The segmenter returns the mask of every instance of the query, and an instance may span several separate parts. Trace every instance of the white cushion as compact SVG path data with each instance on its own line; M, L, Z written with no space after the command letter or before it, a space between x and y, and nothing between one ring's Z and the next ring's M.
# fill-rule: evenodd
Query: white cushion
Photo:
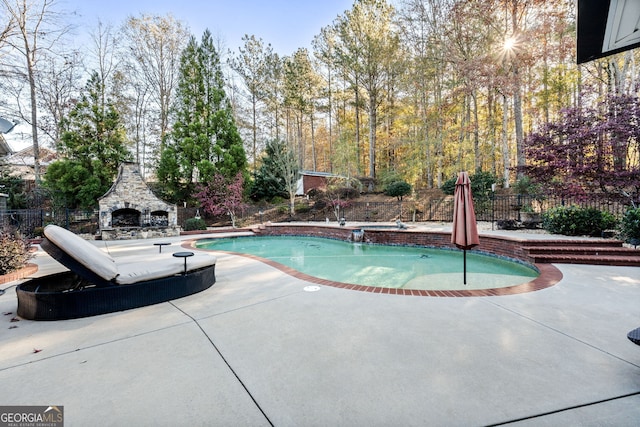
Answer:
M73 233L61 227L52 224L45 226L44 233L46 238L66 253L85 267L104 279L110 281L115 278L118 274L117 266L113 258L95 246Z
M184 258L173 257L170 253L166 254L159 254L155 253L146 256L142 263L139 256L132 259L127 259L127 257L119 257L116 261L118 272L119 273L115 280L119 284L129 284L156 279L183 273L184 271ZM216 257L212 255L204 253L195 253L194 256L187 258L187 271L190 271L210 266L216 264Z

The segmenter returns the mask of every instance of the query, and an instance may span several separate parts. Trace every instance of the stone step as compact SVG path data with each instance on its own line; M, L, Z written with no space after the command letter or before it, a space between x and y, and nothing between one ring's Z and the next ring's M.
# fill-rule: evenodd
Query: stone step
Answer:
M526 246L522 248L532 255L596 255L609 256L613 255L628 256L640 256L640 250L635 250L630 248L606 246L602 247L598 246L590 246L585 245L581 246L544 246L532 247Z
M622 241L611 239L594 239L590 240L550 240L528 241L523 245L523 249L535 263L561 263L607 265L628 266L640 266L640 250L624 247Z
M529 248L536 247L623 247L623 242L619 240L613 239L578 240L552 240L542 239L540 240L529 240L523 245Z
M535 263L554 263L577 264L605 265L620 266L640 266L640 254L632 255L606 255L584 254L564 254L558 252L554 254L530 254L531 257Z

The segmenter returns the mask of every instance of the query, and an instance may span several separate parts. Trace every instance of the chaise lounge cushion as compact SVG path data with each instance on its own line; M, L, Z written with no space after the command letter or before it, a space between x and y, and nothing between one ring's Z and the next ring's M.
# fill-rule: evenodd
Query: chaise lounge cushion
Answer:
M183 273L184 271L184 259L173 257L170 253L164 254L155 254L151 257L146 257L144 262L138 262L134 259L128 259L121 263L120 258L116 259L116 263L119 275L115 278L115 282L122 285L151 280ZM215 265L217 258L209 254L201 253L197 253L187 259L187 272Z
M51 224L45 227L44 234L47 239L64 251L75 260L102 278L107 281L111 281L117 277L118 273L118 268L113 258L95 246L73 233L61 227Z

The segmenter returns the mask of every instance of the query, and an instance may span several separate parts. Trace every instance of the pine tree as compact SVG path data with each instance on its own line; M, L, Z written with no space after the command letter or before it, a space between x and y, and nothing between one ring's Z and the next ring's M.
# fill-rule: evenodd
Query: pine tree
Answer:
M182 53L176 102L174 107L176 120L164 146L157 172L158 180L167 187L165 194L176 201L190 199L198 182L208 182L215 174L220 174L227 178L235 177L238 172L246 175L247 161L242 141L233 117L231 105L224 89L224 82L219 55L215 48L210 32L206 30L199 45L193 36Z
M281 164L290 164L295 171L294 176L297 181L297 160L295 156L287 150L286 143L278 139L267 142L261 164L256 174L251 197L256 200L267 199L271 199L275 197L288 197L287 184L287 180Z
M56 161L50 165L45 176L45 184L57 197L62 197L65 205L69 207L81 207L88 208L97 205L97 199L109 189L117 173L120 162L131 160L131 155L127 148L127 142L124 128L118 112L110 101L103 102L103 84L97 73L93 73L80 100L62 123L63 132L56 150L63 156L63 160Z

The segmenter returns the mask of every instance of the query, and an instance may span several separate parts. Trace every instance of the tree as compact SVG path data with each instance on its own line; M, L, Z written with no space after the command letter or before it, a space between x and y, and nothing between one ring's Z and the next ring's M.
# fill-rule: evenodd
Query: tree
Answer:
M448 15L452 6L453 0L405 0L404 6L399 12L399 25L403 39L403 44L408 52L407 93L414 96L403 100L413 108L417 127L407 130L418 145L423 145L423 151L426 183L430 187L441 187L445 168L444 157L446 106L446 93L448 70L446 35L450 28Z
M158 140L162 142L169 128L170 118L170 109L176 83L181 53L190 37L186 26L171 15L164 16L152 15L142 15L137 18L129 17L123 28L126 46L126 57L130 63L129 67L134 68L137 76L149 90L149 98L154 107L157 125Z
M243 190L244 178L242 173L238 172L233 178L229 178L219 173L215 173L206 184L202 184L198 187L198 191L195 195L205 212L215 215L220 215L225 214L229 215L232 222L232 226L236 228L236 219L238 212L245 208L245 204L243 201Z
M320 83L319 77L313 68L307 49L301 48L296 51L291 57L286 59L284 64L285 90L285 97L284 104L294 116L295 139L297 143L298 166L304 168L305 163L306 143L303 130L305 119L308 118L311 126L311 146L312 170L316 169L314 124L315 104L318 95Z
M398 202L403 200L403 196L411 194L412 189L411 185L404 181L395 181L385 188L385 194L392 197L397 197Z
M45 174L45 184L58 198L62 198L66 206L89 208L97 205L97 199L109 189L116 175L120 163L130 160L131 156L126 147L127 142L123 126L118 113L109 100L103 105L101 98L103 84L97 73L94 73L86 86L85 93L63 122L63 131L57 150L65 158L52 163Z
M11 170L0 160L0 187L3 193L8 194L7 205L7 209L11 210L18 209L27 209L27 199L25 191L25 181L19 177L11 175Z
M258 191L269 194L272 196L284 194L288 196L290 204L290 214L295 215L295 198L297 190L298 176L298 161L294 152L284 141L278 140L273 140L268 142L265 152L267 152L255 181L254 188Z
M353 73L361 78L361 83L367 94L367 110L369 118L369 176L374 179L376 175L376 143L378 119L377 115L379 106L383 99L382 95L383 87L388 72L391 67L391 62L395 60L399 45L399 37L393 32L392 25L394 10L385 0L356 0L352 9L338 19L337 30L340 41L336 48L338 62Z
M4 32L5 40L24 60L24 69L29 88L30 114L28 121L31 125L34 162L34 172L36 184L40 181L40 170L38 130L38 96L37 92L38 82L37 68L44 52L49 51L69 29L61 24L60 15L55 10L56 0L38 0L34 1L16 0L0 0L4 10L3 16L9 17L9 23L15 25L15 32L13 37L7 37L10 33Z
M63 130L61 126L64 118L68 116L82 89L81 79L83 74L81 58L78 52L70 52L62 56L58 55L46 55L39 68L37 84L39 99L38 103L40 115L38 122L39 129L54 142L59 141Z
M257 39L253 36L244 35L242 39L244 43L244 47L239 48L239 54L229 61L230 65L241 77L248 92L251 109L251 132L252 136L251 151L253 162L253 173L256 174L258 149L258 116L260 105L264 100L266 96L267 81L269 77L268 68L268 58L273 54L273 50L270 44L265 47L262 39Z
M325 94L327 98L327 105L326 109L328 116L328 123L329 153L331 157L333 153L333 83L335 68L335 42L336 36L333 27L328 26L321 29L320 34L314 37L313 43L314 53L316 57L326 68L326 89ZM330 157L329 161L329 171L333 172L333 163Z
M287 197L285 178L279 173L278 162L279 153L283 150L279 145L284 145L284 142L279 140L270 140L267 144L263 153L260 166L256 174L252 187L251 198L255 200L270 199L277 197ZM293 157L296 162L295 166L297 170L297 160Z
M270 130L270 137L280 139L280 124L282 117L281 106L283 102L284 85L283 80L283 61L276 52L267 56L267 72L268 76L267 80L265 102L268 110L273 116L269 122Z
M161 153L160 163L157 172L158 179L166 184L175 200L186 200L190 198L197 182L207 182L214 174L218 173L226 177L233 177L239 172L245 174L247 161L242 141L235 124L230 103L225 92L220 60L209 31L204 32L200 45L192 36L181 57L178 90L174 108L176 119Z
M92 32L91 37L93 44L90 54L93 58L93 62L96 64L98 76L102 84L103 91L100 95L100 99L103 104L106 103L107 91L112 98L117 94L112 89L114 86L114 76L116 73L119 65L116 56L116 47L120 42L119 37L114 33L111 25L104 25L99 21L96 29Z
M573 108L565 110L562 117L556 122L552 122L543 127L540 132L533 133L527 138L526 147L529 164L523 168L523 172L530 176L533 180L561 196L574 196L588 198L590 194L606 193L613 194L629 194L633 200L640 200L640 101L639 97L622 95L609 98L600 108Z

